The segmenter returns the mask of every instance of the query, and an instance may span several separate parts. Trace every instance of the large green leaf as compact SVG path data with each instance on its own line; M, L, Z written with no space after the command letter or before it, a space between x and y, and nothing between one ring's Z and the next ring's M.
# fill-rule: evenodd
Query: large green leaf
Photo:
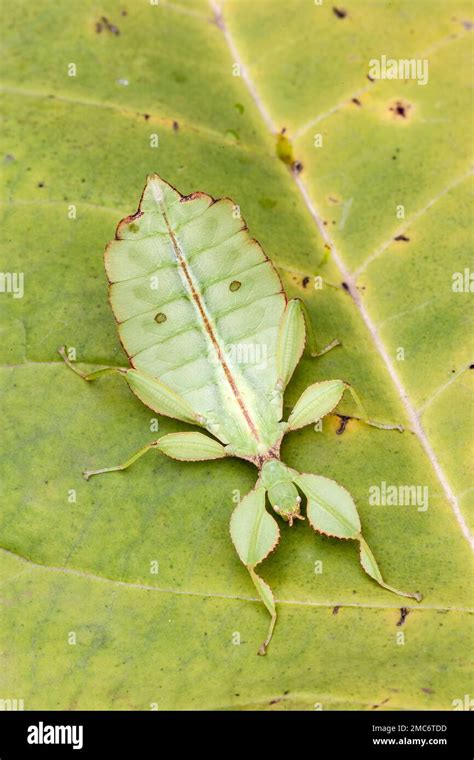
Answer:
M3 69L3 272L25 272L24 298L1 293L3 424L1 543L2 651L1 698L24 698L26 708L117 709L182 708L341 709L448 708L472 688L468 663L470 593L468 527L470 410L467 293L452 290L452 274L468 268L469 115L464 101L468 83L469 5L463 2L347 2L343 18L328 3L228 1L223 16L202 0L127 4L104 0L99 6L76 1L59 5L21 0L4 15L6 54ZM228 526L237 492L248 493L256 477L250 464L234 461L185 464L151 453L126 472L84 482L81 470L117 463L156 436L152 414L133 397L117 376L87 386L60 363L56 348L66 342L84 363L125 365L108 302L101 254L119 219L134 211L146 174L156 170L183 193L200 190L238 203L251 231L278 266L289 295L304 296L315 321L321 346L337 336L344 344L318 360L302 359L285 398L289 409L309 383L339 377L355 386L373 418L405 423L406 433L374 430L351 419L341 436L338 417L327 418L321 431L306 428L286 436L282 457L295 469L335 479L354 494L367 540L388 583L425 594L401 617L401 601L372 582L360 568L356 544L315 535L306 523L281 527L281 545L258 569L274 590L281 615L266 659L255 655L267 625L267 614L232 546ZM427 57L430 83L367 80L368 61L384 54L397 58ZM427 486L430 506L372 506L368 489L382 483ZM295 174L275 155L276 134L283 128L303 172ZM159 418L160 433L189 429L185 424ZM338 286L312 287L315 274ZM405 205L405 220L395 216L398 205ZM315 133L322 134L323 147L315 148ZM77 77L68 76L68 64L75 63Z

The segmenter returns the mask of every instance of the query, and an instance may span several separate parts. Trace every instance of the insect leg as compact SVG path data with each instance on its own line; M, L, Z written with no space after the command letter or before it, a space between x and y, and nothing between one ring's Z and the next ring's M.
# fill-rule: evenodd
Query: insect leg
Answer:
M334 409L342 398L345 388L343 380L330 380L312 384L304 391L295 405L288 419L288 426L287 430L294 430L316 422Z
M271 616L270 624L267 636L259 649L258 654L264 655L272 636L277 617L274 598L269 586L255 571L255 566L265 559L278 543L280 534L277 522L265 509L265 489L261 487L256 487L237 505L231 517L230 530L232 540L241 560L247 568L260 597Z
M157 448L158 444L158 441L153 441L140 449L136 452L127 460L123 463L116 466L113 466L96 470L85 470L83 473L83 477L87 480L94 475L117 471L122 471L126 469L152 448Z
M292 299L287 304L280 321L277 343L277 350L276 357L278 380L281 391L286 387L300 359L304 349L305 341L305 326L299 299Z
M401 591L385 583L371 550L362 536L360 520L355 503L350 493L335 481L322 476L295 473L294 482L307 497L307 505L306 509L308 521L314 530L328 536L345 539L353 539L359 541L360 549L360 562L366 573L382 587L398 595L413 598L420 602L422 596L419 592L412 593Z
M380 429L391 430L397 430L402 433L404 429L401 424L391 425L392 424L383 423L369 419L364 407L358 395L349 383L345 382L344 387L349 391L359 410L361 421L369 425Z
M170 457L182 461L203 461L226 457L227 453L224 447L217 441L199 432L184 432L167 434L143 447L122 464L97 470L86 470L83 474L87 481L91 476L108 472L125 470L152 448Z
M115 372L123 374L128 370L126 368L116 367L107 367L88 373L84 373L73 364L68 357L66 351L66 347L63 346L58 349L58 352L63 359L66 365L76 374L87 381L91 381L103 375L113 373Z
M313 358L317 358L327 353L334 348L341 345L341 343L337 338L333 340L319 351L318 350L316 337L310 313L304 301L297 299L300 305L301 311L303 315L306 328L307 340L307 345L311 355Z
M276 622L277 616L273 594L269 585L259 576L254 571L253 567L247 566L250 575L260 597L271 616L271 619L267 635L265 639L260 646L258 652L259 655L264 656L271 640Z

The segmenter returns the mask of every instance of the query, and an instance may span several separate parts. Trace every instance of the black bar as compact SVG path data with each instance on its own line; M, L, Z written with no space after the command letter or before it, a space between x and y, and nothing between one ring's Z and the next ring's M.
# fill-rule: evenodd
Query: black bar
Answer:
M274 747L281 752L284 744L291 746L291 760L308 755L315 758L340 755L350 757L355 752L381 758L403 756L426 758L472 758L472 715L468 712L397 712L317 712L246 712L36 712L0 712L0 760L12 760L21 757L95 757L100 749L107 748L107 757L171 757L186 750L193 753L213 747L224 759L229 753L233 756L240 750L254 757L258 749L268 758ZM71 742L51 744L50 739Z

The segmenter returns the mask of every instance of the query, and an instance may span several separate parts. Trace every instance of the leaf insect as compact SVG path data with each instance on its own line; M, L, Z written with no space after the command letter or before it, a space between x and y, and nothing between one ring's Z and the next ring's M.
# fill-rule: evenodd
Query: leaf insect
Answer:
M298 299L288 300L275 268L256 240L250 237L245 223L232 212L236 205L228 198L216 200L201 191L184 196L156 174L149 175L137 212L119 222L114 240L105 249L105 267L110 286L110 299L120 339L131 363L129 368L108 367L86 374L70 363L64 346L59 352L72 370L88 381L110 372L122 375L135 395L153 411L205 430L166 434L144 446L121 465L83 472L85 477L126 469L149 450L156 450L179 461L203 461L235 456L253 463L259 471L256 485L237 505L230 519L230 536L271 618L268 633L258 652L265 655L278 616L272 591L255 569L279 543L280 526L268 509L290 526L303 519L301 497L305 497L307 520L314 530L331 537L358 541L362 569L381 586L400 595L421 600L419 593L404 593L385 583L374 557L361 532L361 524L353 498L339 483L321 475L299 473L282 462L279 453L284 434L315 423L334 411L347 389L360 408L362 421L380 427L393 427L368 420L353 387L339 379L313 383L302 393L287 420L283 420L283 394L304 351L308 324L303 305ZM320 355L339 343L335 341L318 354L313 344L312 356ZM262 349L239 353L241 347ZM308 343L315 340L308 328Z

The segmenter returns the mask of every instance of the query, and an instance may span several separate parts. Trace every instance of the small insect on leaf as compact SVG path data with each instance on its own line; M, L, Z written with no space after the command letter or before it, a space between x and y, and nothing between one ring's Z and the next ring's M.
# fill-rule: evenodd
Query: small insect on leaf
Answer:
M311 384L296 403L287 421L283 420L283 394L301 358L306 342L308 316L299 299L288 300L277 272L257 241L251 238L242 218L234 213L237 204L228 199L216 200L201 191L184 196L156 174L149 175L137 212L119 223L114 240L107 247L104 260L119 337L129 359L129 369L108 367L86 375L71 364L64 349L60 353L74 372L88 381L111 371L123 375L134 394L154 412L202 429L165 435L147 444L120 465L85 471L85 477L126 469L149 450L183 461L209 461L233 456L249 461L259 470L256 486L234 509L229 528L235 548L271 618L268 633L257 653L265 655L278 616L271 587L254 570L277 546L281 532L277 518L290 528L296 521L305 520L303 498L309 525L316 531L334 537L359 541L361 565L369 576L387 590L419 599L421 595L398 591L385 583L372 553L361 533L361 525L354 499L344 487L322 475L301 474L285 465L280 458L281 441L286 433L317 422L335 411L345 391L349 389L361 411L361 421L377 427L391 427L368 420L353 387L337 378ZM278 136L277 153L282 162L293 163L292 147L284 131ZM340 343L336 339L318 353L310 330L311 356L321 355Z

